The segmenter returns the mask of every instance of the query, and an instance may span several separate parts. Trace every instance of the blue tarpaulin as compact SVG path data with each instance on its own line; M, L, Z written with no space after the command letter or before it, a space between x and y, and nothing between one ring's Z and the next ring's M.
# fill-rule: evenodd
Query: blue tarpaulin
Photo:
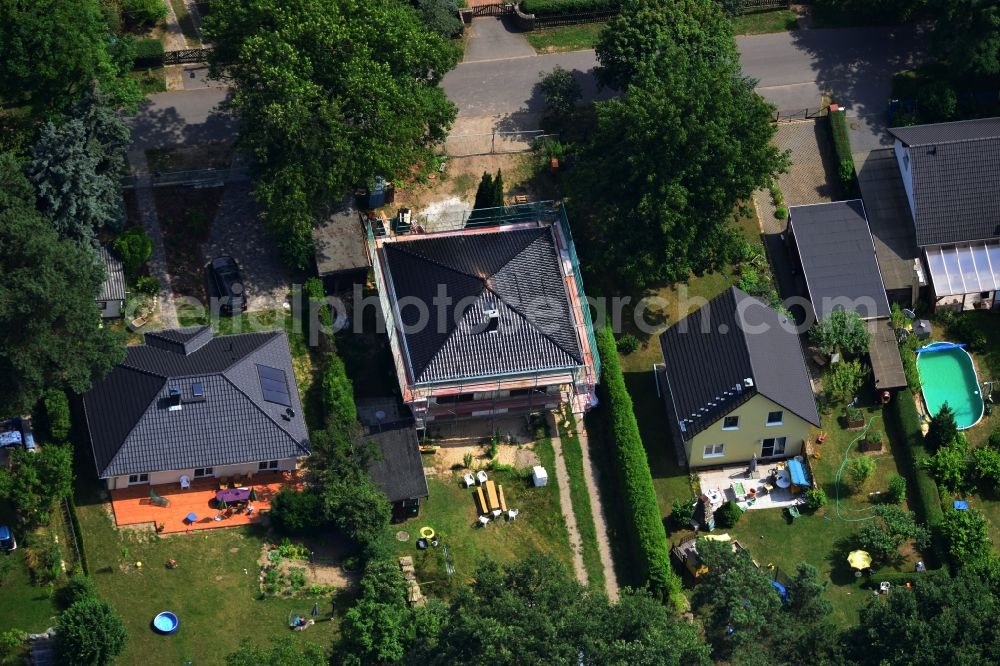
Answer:
M809 486L810 484L808 474L803 463L793 459L793 460L788 461L788 469L792 484L799 486Z
M775 580L770 580L771 583L775 588L778 592L783 602L787 602L787 591L785 587L781 584Z

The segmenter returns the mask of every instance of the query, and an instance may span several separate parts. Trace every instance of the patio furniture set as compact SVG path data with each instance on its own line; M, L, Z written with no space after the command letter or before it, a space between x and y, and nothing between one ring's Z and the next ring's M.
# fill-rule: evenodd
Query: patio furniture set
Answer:
M505 513L508 521L516 519L520 511L514 508L508 509L502 486L489 479L485 471L479 470L475 477L470 473L466 474L463 479L466 488L475 487L474 499L476 504L478 515L477 522L478 526L485 526Z

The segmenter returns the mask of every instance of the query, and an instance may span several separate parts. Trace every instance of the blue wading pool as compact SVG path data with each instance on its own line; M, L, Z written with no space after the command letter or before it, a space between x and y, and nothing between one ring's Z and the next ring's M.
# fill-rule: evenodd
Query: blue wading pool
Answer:
M155 616L152 623L155 630L160 633L165 634L171 634L175 632L179 625L179 621L175 614L168 611L164 611Z
M962 345L945 342L936 342L917 350L917 366L919 371L925 405L930 415L936 415L946 401L955 414L956 425L960 431L976 425L983 416L984 405L976 372L971 357Z

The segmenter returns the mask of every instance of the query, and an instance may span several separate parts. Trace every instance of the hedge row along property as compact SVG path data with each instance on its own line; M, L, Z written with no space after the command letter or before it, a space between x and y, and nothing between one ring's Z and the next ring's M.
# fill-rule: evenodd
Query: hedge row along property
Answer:
M671 567L666 535L659 509L645 449L641 439L630 396L627 391L618 357L617 348L611 331L607 328L597 331L597 345L603 364L601 388L602 400L610 409L609 435L614 445L627 514L631 519L630 531L641 577L646 579L649 589L653 594L678 606L682 600L680 580Z

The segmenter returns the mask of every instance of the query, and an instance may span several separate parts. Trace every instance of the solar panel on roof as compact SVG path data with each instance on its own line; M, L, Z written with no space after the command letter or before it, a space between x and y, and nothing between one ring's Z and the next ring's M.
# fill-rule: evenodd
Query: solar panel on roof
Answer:
M291 403L286 375L282 370L267 366L257 365L258 375L264 400L276 404L282 405L288 407Z

